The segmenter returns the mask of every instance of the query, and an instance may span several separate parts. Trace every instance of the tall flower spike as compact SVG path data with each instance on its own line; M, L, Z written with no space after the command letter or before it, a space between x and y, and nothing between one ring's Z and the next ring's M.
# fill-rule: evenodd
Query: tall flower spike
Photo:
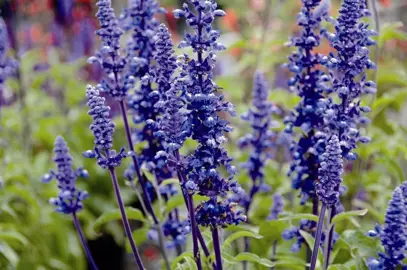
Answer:
M187 108L192 126L192 138L200 144L190 159L187 177L192 186L191 192L198 190L200 194L210 197L224 195L231 190L240 193L241 189L233 179L236 169L231 163L232 159L228 157L227 153L221 145L226 139L224 134L232 131L228 121L221 118L218 114L223 113L235 114L232 103L224 101L224 96L215 94L219 88L213 80L213 73L216 57L215 52L226 48L217 41L220 36L220 30L212 30L212 23L216 17L224 16L225 12L217 9L217 3L213 1L190 1L196 12L191 11L187 4L183 4L183 10L175 10L174 14L177 18L185 17L188 25L196 31L185 35L185 39L179 44L179 48L191 47L196 54L196 58L192 58L185 53L179 60L184 62L181 72L185 74L184 82L187 86ZM227 180L222 177L216 169L221 166L225 166L230 175Z
M406 217L405 200L400 187L397 187L393 193L392 198L389 203L385 218L385 223L382 229L378 229L381 242L384 248L384 252L379 252L379 259L370 258L367 263L370 270L387 269L395 269L399 266L404 266L403 261L406 256L405 251L407 248L407 238L406 225L407 227Z
M157 35L159 22L155 16L160 13L165 13L164 9L160 7L158 2L154 0L131 0L128 7L121 17L122 24L124 29L132 35L127 44L127 58L131 59L129 70L130 74L140 81L139 87L135 91L129 98L128 105L133 115L133 121L137 126L134 130L133 135L134 141L139 143L143 142L147 144L143 149L139 157L140 164L144 164L150 171L156 175L159 181L171 177L171 174L166 167L156 162L155 157L156 153L163 150L161 141L154 135L158 128L153 124L161 114L163 110L156 105L160 99L160 92L153 89L152 84L156 80L157 72L153 59L159 54L164 52L156 50L156 41L165 37ZM127 172L132 172L133 168L131 166ZM161 50L166 48L159 47Z
M283 212L285 203L284 200L284 198L280 193L276 192L273 196L273 202L272 207L270 213L268 217L268 220L277 220L279 216L279 214Z
M78 168L76 171L73 169L72 160L67 144L62 136L58 136L55 141L54 146L54 156L53 160L57 167L56 171L51 170L51 171L42 177L42 182L49 183L52 179L56 179L60 191L58 197L49 199L50 204L56 207L55 211L63 214L72 215L73 221L83 247L92 269L94 270L98 270L87 243L76 213L83 209L83 205L82 201L88 197L88 192L79 190L76 187L76 181L78 177L88 178L88 172L82 168Z
M297 51L292 54L289 58L288 69L295 74L289 81L290 88L296 92L301 99L293 112L285 119L286 127L286 132L292 133L294 127L298 127L302 129L302 134L298 141L292 145L293 159L289 174L293 176L292 185L293 189L300 189L302 198L301 203L303 204L310 198L315 199L316 197L314 184L318 178L318 166L319 162L318 157L324 150L324 140L323 135L318 132L324 125L323 111L326 103L322 94L323 89L320 85L319 81L323 73L318 66L321 62L322 58L319 54L314 52L314 49L320 45L320 32L322 19L326 16L327 12L326 8L320 8L321 0L302 0L303 6L297 17L297 22L301 29L300 35L292 38L288 45L297 47Z
M95 145L94 150L89 150L83 153L83 156L87 158L96 158L98 163L102 168L106 169L121 166L121 160L132 153L126 153L123 147L118 154L113 148L113 134L115 129L115 125L109 117L110 107L105 105L105 99L99 95L99 91L90 85L88 84L86 94L88 101L88 105L89 109L88 114L94 119L90 127L95 139L94 141Z
M327 207L335 206L339 200L340 192L340 186L342 182L343 162L339 140L337 136L333 135L330 139L326 146L326 149L322 156L320 161L319 176L319 181L316 185L316 191L319 198Z
M187 167L185 171L186 180L182 181L183 191L188 193L186 200L191 219L194 257L198 269L202 269L201 267L197 242L197 234L195 223L211 227L217 269L222 269L222 261L218 228L246 220L241 211L237 210L232 202L225 200L218 202L218 196L225 196L231 191L238 194L243 191L233 178L236 170L231 163L232 159L228 155L222 144L226 141L225 134L232 130L227 121L219 116L223 114L235 115L232 103L224 101L224 97L216 93L219 88L213 80L213 71L216 59L216 51L225 50L224 46L217 41L220 36L220 31L212 29L212 23L215 18L225 16L225 11L217 9L217 4L215 0L191 0L189 5L185 2L182 10L178 9L173 12L176 18L184 17L188 25L193 31L185 35L184 40L180 42L179 48L191 48L195 56L191 57L185 54L179 59L184 62L180 73L184 74L183 83L187 86L186 90L187 104L186 108L191 122L192 139L199 143L193 154L188 157ZM196 220L193 205L192 196L195 192L211 198L207 201L202 203L197 207ZM219 168L225 168L229 175L225 179L219 172Z
M267 191L271 188L264 183L264 168L266 161L272 157L271 151L276 145L277 134L269 129L278 126L278 122L272 120L272 114L278 112L278 109L272 103L268 101L269 91L268 85L263 73L257 71L254 78L252 109L242 115L242 119L250 124L253 132L248 134L238 140L238 145L240 149L251 148L250 156L246 163L242 165L248 172L253 182L249 196L246 196L242 203L248 211L254 195L260 191Z
M14 59L7 56L7 55L9 48L9 44L7 28L5 23L1 17L0 18L0 107L2 104L2 91L3 85L8 78L15 74L16 71L18 67L18 62Z
M367 136L362 136L359 127L364 125L370 121L363 113L370 112L370 108L365 106L360 105L361 96L367 94L372 94L376 92L376 84L372 81L368 81L366 77L366 70L376 68L374 63L369 59L369 47L376 43L371 37L377 34L374 30L369 29L369 24L363 21L363 18L370 15L364 0L344 0L341 8L339 11L340 15L335 23L335 33L327 33L328 38L337 52L331 54L324 59L325 64L331 71L330 76L324 76L322 80L324 83L327 91L336 93L340 99L340 103L338 104L330 100L329 108L326 112L326 118L329 130L335 130L339 137L344 158L351 160L355 160L358 155L352 151L357 147L357 143L367 143L371 140Z
M121 24L124 30L130 33L131 37L128 42L126 51L127 53L127 58L131 60L130 64L131 68L130 72L131 72L133 76L140 79L151 72L151 62L154 56L155 51L156 35L159 24L159 22L156 17L157 14L165 13L165 8L160 8L158 0L130 0L128 8L126 8L120 18Z
M63 137L59 136L55 139L54 150L54 156L53 160L57 167L56 171L51 170L50 172L42 177L42 182L49 183L52 179L56 179L60 191L58 197L50 199L50 204L56 207L56 211L65 214L71 214L82 210L83 206L82 201L88 197L88 193L85 191L81 191L76 188L76 181L78 177L88 177L87 171L81 168L75 171L72 164L72 158L69 152L69 149Z
M97 86L98 90L108 93L111 96L119 100L122 100L126 97L128 90L133 88L135 81L133 76L127 72L128 68L127 59L120 55L120 38L123 34L123 30L119 26L110 0L100 0L97 4L99 9L96 15L98 17L100 24L100 29L95 32L100 37L102 44L102 48L97 52L95 56L90 57L88 61L91 63L99 63L106 75L101 81L101 83Z

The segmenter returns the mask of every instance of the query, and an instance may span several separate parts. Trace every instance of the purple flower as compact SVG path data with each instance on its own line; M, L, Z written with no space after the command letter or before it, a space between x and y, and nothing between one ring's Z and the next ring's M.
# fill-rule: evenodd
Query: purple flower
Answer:
M292 146L293 159L289 174L293 176L292 183L292 188L301 190L302 199L301 203L303 204L310 198L316 198L315 189L314 185L318 177L319 156L324 152L324 134L318 132L324 125L324 116L323 114L326 102L322 93L323 89L320 84L320 77L324 74L318 67L322 60L322 56L317 53L314 53L314 49L320 45L320 38L321 22L327 13L327 9L319 9L320 0L303 0L303 6L297 17L297 23L302 28L300 35L292 38L288 45L298 48L289 58L289 62L286 66L294 75L289 81L289 85L292 91L295 91L301 99L298 105L285 120L286 128L286 132L292 133L294 127L300 128L302 134L298 140Z
M379 259L370 258L367 263L370 270L383 269L395 269L399 266L404 266L403 261L406 256L405 251L407 248L407 233L406 229L407 225L406 216L406 210L405 208L406 202L400 187L397 187L393 193L393 195L386 212L385 221L383 228L376 226L375 231L369 232L368 236L379 236L382 244L384 248L384 252L379 252Z
M61 0L57 1L54 1L55 5L55 18L58 23L64 26L69 26L73 21L73 14L74 0Z
M105 169L120 166L123 158L133 153L126 153L123 147L118 154L113 148L113 134L115 129L115 125L109 117L110 108L105 105L105 99L99 95L99 91L90 85L88 84L86 94L88 101L88 105L89 109L88 114L94 119L90 127L95 139L94 141L95 145L94 150L89 150L83 153L83 156L87 158L96 158L99 165L100 166Z
M82 201L88 197L88 193L85 191L81 191L76 188L76 181L78 177L88 177L87 171L81 168L75 171L72 164L72 158L69 152L69 149L63 137L59 136L55 139L54 155L55 153L53 160L57 167L56 171L51 170L50 172L42 177L42 182L49 183L52 179L56 179L60 191L58 197L49 199L50 204L56 207L55 211L66 214L71 214L80 211L83 207Z
M125 31L130 33L131 37L128 42L126 51L127 55L127 59L131 59L130 65L131 67L131 72L133 76L140 79L151 72L152 59L155 53L155 45L157 38L156 34L160 22L156 18L156 14L165 13L165 9L160 8L158 0L130 0L128 8L126 8L120 18L121 25Z
M1 96L2 88L4 87L3 85L7 79L15 74L18 68L18 63L15 59L11 58L7 55L9 48L9 44L7 28L5 23L1 17L0 18L0 98L1 100Z
M166 238L166 243L165 241L166 248L174 248L178 245L179 246L184 246L187 240L187 236L190 231L190 224L189 220L180 221L173 219L167 219L162 226L163 233ZM149 238L156 241L159 241L158 234L157 230L149 230Z
M196 219L199 225L204 226L208 226L212 228L221 227L226 227L233 224L237 225L242 222L246 222L246 218L243 214L243 211L235 209L236 204L225 200L219 202L215 197L199 205L196 209Z
M234 116L234 108L232 104L225 101L223 96L216 92L220 89L213 80L213 71L215 67L216 53L226 48L218 42L220 31L212 29L212 24L215 18L225 16L225 11L217 9L217 1L192 0L190 5L184 3L182 10L178 9L173 12L176 18L185 18L187 24L193 31L186 33L184 39L179 43L179 48L191 48L194 54L194 58L186 53L178 59L182 62L180 70L182 81L181 92L186 98L186 110L188 114L192 137L198 144L193 154L187 158L187 167L185 171L187 176L186 182L189 188L188 193L197 193L211 198L207 201L199 205L196 211L196 219L198 224L211 227L224 226L246 220L240 210L236 210L234 204L227 200L217 202L217 196L225 196L231 191L238 194L243 191L233 178L236 169L231 163L232 159L228 155L222 144L226 141L225 134L232 131L228 121L219 116L225 113ZM224 177L219 171L221 167L226 168L228 176Z
M305 220L301 220L299 226L297 227L294 226L288 229L285 229L282 234L282 238L285 240L289 240L294 239L296 240L292 246L291 247L291 251L296 253L300 251L302 247L302 246L305 242L305 238L301 235L301 231L303 231L307 232L312 235L315 239L315 235L316 233L315 228L316 224L315 221ZM332 248L336 242L339 238L339 233L338 235L335 231L333 237L333 241ZM325 233L322 233L321 240L321 247L323 247L325 238Z
M370 69L375 69L375 65L369 58L369 47L376 43L371 37L377 34L373 30L369 29L369 24L362 19L370 15L370 13L366 7L366 2L362 0L345 0L339 12L340 14L336 22L331 18L335 25L335 33L325 33L331 43L332 47L336 49L336 53L330 53L329 57L325 57L323 62L331 71L330 76L323 76L322 81L327 92L333 92L338 95L340 102L336 103L330 98L329 106L325 114L326 121L330 132L337 132L340 142L343 156L349 160L355 160L358 155L352 151L357 147L357 143L368 143L370 139L362 135L359 128L370 121L363 114L370 112L370 108L359 104L362 95L376 93L376 84L372 81L366 80L366 71Z
M268 85L263 73L257 71L254 78L253 95L253 108L242 115L242 119L250 123L252 129L252 133L246 135L238 140L238 146L240 149L251 148L249 159L243 166L248 172L253 182L250 194L242 203L246 208L247 211L254 196L264 185L264 168L266 161L272 157L271 150L276 147L277 134L269 129L277 126L279 123L272 120L272 114L279 112L278 108L268 101L269 91Z
M89 58L88 63L99 63L106 75L101 81L101 83L97 86L98 90L105 92L118 100L122 100L126 97L128 90L134 88L135 78L126 72L128 70L127 59L120 55L120 39L124 31L119 26L110 0L100 0L97 4L99 9L96 15L98 17L100 24L100 29L95 32L100 37L102 44L102 48L97 52L95 56Z
M7 28L6 24L0 16L0 110L3 105L7 105L10 101L3 96L5 85L4 85L8 78L15 75L17 71L18 67L18 63L15 59L8 57L9 43Z
M339 193L340 186L342 182L343 164L342 154L338 137L334 134L326 145L326 149L322 156L320 160L319 177L319 181L316 185L316 191L319 198L326 206L332 206L336 205L339 200L340 192Z
M132 35L127 44L126 53L127 59L130 59L128 73L140 82L139 86L132 95L129 96L128 105L133 115L133 121L137 126L133 132L134 141L139 143L144 142L146 145L139 156L139 160L140 164L145 164L150 171L156 175L159 181L171 177L171 172L162 164L158 164L155 158L156 153L163 150L162 141L156 136L157 128L155 124L159 116L163 113L162 108L156 105L159 101L162 94L161 89L154 89L152 84L158 80L157 76L162 76L161 74L169 61L173 61L172 65L175 65L175 58L165 59L157 56L162 55L173 54L171 36L163 34L162 30L158 32L159 23L155 16L160 13L165 13L164 9L160 7L158 2L154 0L133 0L129 2L129 7L125 9L120 19L124 30ZM171 43L171 48L159 45L162 43ZM130 166L129 171L133 170Z
M273 196L273 202L271 210L269 215L267 219L270 220L277 220L280 213L282 213L284 210L284 204L285 206L284 198L280 193L276 192Z

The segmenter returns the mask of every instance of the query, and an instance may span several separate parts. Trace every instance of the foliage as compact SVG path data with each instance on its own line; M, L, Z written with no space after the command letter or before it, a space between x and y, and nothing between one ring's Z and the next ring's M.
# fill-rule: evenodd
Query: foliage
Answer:
M43 64L43 49L34 49L20 54L20 76L7 81L4 91L17 98L10 105L0 107L0 269L37 269L86 270L86 260L71 219L55 212L47 200L58 193L56 186L41 184L41 176L51 168L53 142L58 134L64 136L71 150L75 167L85 166L91 178L77 182L81 190L87 190L92 197L84 201L84 210L78 214L89 242L105 234L111 234L119 245L125 246L124 236L109 176L91 160L84 159L81 154L84 150L93 149L93 136L88 130L91 120L87 113L85 92L87 83L91 83L86 57L71 61L63 60L63 48L49 48L47 52L46 69L35 71L38 64ZM377 94L375 98L365 97L360 105L372 107L368 117L373 121L362 131L371 138L371 142L356 149L359 160L345 162L343 184L347 186L347 191L339 197L346 211L335 216L331 223L338 235L331 256L332 263L328 269L367 269L366 260L377 256L377 251L382 249L380 239L371 238L365 234L377 224L384 224L387 206L393 192L406 178L407 157L405 111L407 96L407 67L404 54L398 47L394 50L388 49L396 42L407 39L407 34L396 24L381 24L381 32L376 39L378 46L372 49L372 57L378 54L378 71L370 71L369 77L377 79ZM256 69L261 69L271 83L269 99L280 111L272 118L281 125L273 125L272 131L279 135L284 129L283 117L299 102L298 97L287 89L288 74L281 68L291 50L283 46L290 33L296 30L293 19L298 10L295 1L274 1L276 6L256 9L250 1L219 1L223 9L236 16L237 24L227 15L216 24L226 33L221 41L229 49L217 55L221 72L214 77L219 89L225 95L225 99L234 103L238 116L249 110L253 76ZM249 269L304 269L307 263L307 249L312 249L315 241L310 233L300 228L298 232L304 243L297 254L290 251L294 242L283 240L282 235L285 230L299 225L301 220L317 221L318 217L312 214L312 205L309 201L302 206L288 176L290 159L287 147L277 146L273 151L273 158L266 160L263 173L264 183L272 188L253 196L248 217L249 222L230 226L221 230L224 269L240 269L245 261ZM125 159L117 172L122 189L128 217L135 224L133 234L137 246L158 245L151 236L154 223L143 209L136 209L140 199L131 187L126 187L122 176L131 159ZM166 179L156 186L152 174L143 166L143 171L154 190L174 186L177 194L166 200L153 191L153 208L160 220L176 209L185 209L182 194L175 178ZM247 162L250 153L237 147L237 140L250 132L250 126L238 117L227 118L235 129L227 137L226 148L236 166ZM179 254L170 252L172 269L196 269L190 235L187 244ZM210 269L215 257L210 227L200 229L210 252L208 256L201 252L203 268ZM268 220L275 192L281 194L285 202L285 207L277 220ZM235 176L242 188L249 192L253 181L243 168ZM122 121L116 121L115 145L123 147L126 143ZM106 98L115 121L120 113L113 100ZM183 150L186 154L197 146L187 139ZM208 198L198 195L194 195L195 206ZM134 146L138 152L146 147L142 142ZM162 5L179 5L174 1L162 1ZM317 269L322 269L322 254L318 258ZM188 212L180 210L181 217L188 217ZM249 250L244 250L247 238L250 244ZM333 2L333 9L337 9L339 3ZM175 40L178 33L172 32ZM132 182L133 187L137 187L137 182ZM328 49L321 44L321 50Z

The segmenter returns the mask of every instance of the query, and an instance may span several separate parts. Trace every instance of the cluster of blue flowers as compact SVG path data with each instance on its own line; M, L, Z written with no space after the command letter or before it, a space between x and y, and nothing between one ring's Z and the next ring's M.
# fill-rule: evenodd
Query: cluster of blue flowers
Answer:
M131 59L129 69L129 73L140 82L134 93L129 96L128 104L133 114L133 121L137 126L133 132L134 141L138 143L145 142L146 144L139 156L139 160L140 164L144 164L156 177L159 182L172 176L171 173L165 165L165 159L155 159L156 153L163 150L162 142L155 134L158 130L154 123L162 113L162 109L155 105L159 102L162 91L162 87L156 78L162 70L158 70L160 65L164 65L170 60L162 58L161 53L165 53L165 48L156 43L158 39L164 39L165 37L160 36L158 28L159 23L156 17L157 14L165 13L165 9L160 8L158 1L152 0L133 0L129 2L129 7L123 11L121 18L123 29L131 35L126 48L127 59ZM134 169L131 165L127 172L128 178L130 179ZM158 82L158 89L153 89L153 82ZM161 64L157 63L160 61L168 61ZM153 60L158 57L155 64Z
M252 109L242 115L242 119L250 123L253 132L239 139L238 144L239 148L243 149L250 147L252 151L250 153L249 160L242 166L247 170L249 175L253 182L249 195L243 197L240 203L246 208L246 212L248 212L250 205L255 194L259 192L266 192L270 190L270 187L264 183L264 169L266 161L273 157L272 151L276 146L277 134L270 129L278 126L278 122L272 120L272 115L279 112L278 108L268 101L269 91L268 84L263 73L257 71L254 78Z
M320 84L320 77L324 74L318 67L322 62L322 57L319 53L314 53L314 49L320 45L320 40L321 22L328 12L323 8L317 8L321 1L319 0L303 0L303 6L297 17L297 24L302 27L300 35L292 38L288 45L297 47L297 51L292 54L289 58L288 69L295 74L289 81L292 90L296 92L301 99L295 110L285 119L286 127L286 132L292 133L295 126L301 128L302 134L300 138L292 146L293 160L289 174L293 175L292 186L295 189L300 189L302 197L301 203L304 204L309 198L313 199L316 198L315 187L315 183L318 178L318 172L319 156L324 152L324 135L321 131L324 124L324 116L323 114L326 101L323 95L323 89Z
M406 198L403 194L403 191L401 187L397 187L394 192L386 213L384 227L376 226L374 231L369 231L368 235L372 237L379 236L385 252L379 252L379 259L371 258L367 261L368 268L371 270L395 269L400 266L407 267L403 263L404 258L406 258L405 252L407 248L407 221ZM403 190L407 184L405 182L404 185Z
M187 176L186 188L190 194L196 192L211 198L197 207L197 223L214 228L231 224L236 224L246 219L241 210L235 210L234 203L227 201L218 202L217 196L226 196L229 191L239 194L244 192L233 178L236 169L231 163L231 159L222 145L226 140L224 134L232 130L227 120L221 118L219 114L223 112L235 116L233 104L225 101L223 96L217 94L218 87L213 80L213 71L216 59L215 51L220 51L226 48L217 41L220 36L220 31L212 29L212 24L215 18L224 16L225 12L217 8L217 3L213 1L193 0L191 3L194 11L185 3L182 9L174 10L175 18L185 17L187 24L195 31L186 34L184 40L179 44L179 48L191 48L197 57L191 57L186 54L180 59L184 62L181 73L183 73L182 84L186 90L185 94L187 102L186 107L189 114L192 138L199 144L192 155L188 157L186 172ZM227 178L223 177L218 170L221 167L225 167L229 175Z
M53 160L57 167L56 171L51 170L50 172L42 177L42 182L49 183L52 179L56 179L60 191L58 197L49 199L50 204L56 207L55 211L66 214L72 214L82 210L83 206L82 201L88 197L88 193L85 191L81 191L76 188L76 182L78 177L88 178L88 172L82 168L75 171L72 164L72 158L69 152L69 149L63 137L59 136L55 139L54 155L55 153Z
M334 49L337 51L324 58L324 64L331 70L330 75L322 76L321 80L327 92L334 92L339 98L341 102L337 105L331 97L325 114L326 128L330 132L337 135L340 141L343 157L349 160L353 160L357 159L357 154L353 152L358 143L367 143L371 140L360 133L359 127L369 122L369 119L362 114L370 112L370 108L366 106L361 106L361 96L365 94L371 94L376 92L376 84L372 81L366 80L366 70L376 68L374 63L369 59L370 52L368 47L374 45L375 41L371 37L377 34L375 31L369 28L369 24L361 20L365 17L370 15L369 11L366 7L365 1L355 0L345 0L339 12L340 14L336 22L332 19L335 25L335 33L325 33Z
M0 107L2 104L2 95L4 84L7 80L7 79L15 74L18 68L18 62L14 59L8 56L9 44L7 29L6 25L1 17L0 18Z
M342 153L338 137L334 134L326 145L326 149L322 156L320 160L319 177L319 181L316 185L316 192L318 196L322 203L329 207L334 206L338 203L340 194L340 186L342 182L343 164Z
M83 153L83 156L87 158L96 158L98 163L102 168L107 169L117 167L121 165L122 159L134 153L126 153L123 147L118 153L113 149L113 134L115 129L115 125L111 120L109 116L110 107L105 104L105 98L101 97L99 91L94 87L88 84L86 93L89 109L88 114L94 119L90 127L95 139L94 141L95 145L94 150L89 150Z
M278 192L276 192L273 196L273 203L271 208L270 213L267 219L270 220L277 220L279 216L284 210L285 203L284 201L284 197Z
M108 93L112 97L118 100L123 100L126 96L129 90L133 88L135 83L135 78L126 72L128 68L128 60L120 54L120 38L124 33L120 26L113 9L110 0L100 0L97 4L99 9L96 15L98 17L100 24L100 29L95 32L99 36L102 43L102 48L97 52L95 56L90 57L88 61L91 63L99 63L106 75L101 81L97 88L99 91Z

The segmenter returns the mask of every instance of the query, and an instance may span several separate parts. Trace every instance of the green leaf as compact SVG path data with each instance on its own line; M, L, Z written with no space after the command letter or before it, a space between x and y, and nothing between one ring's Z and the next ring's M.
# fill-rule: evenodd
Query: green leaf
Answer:
M281 236L284 230L287 226L286 222L279 220L272 220L270 221L265 221L260 224L259 234L269 241L276 240L278 240L282 238Z
M15 244L20 245L26 246L29 242L28 242L27 238L20 233L16 231L2 231L4 232L0 232L0 241L5 242L11 245L11 246L15 246Z
M308 246L312 251L314 247L315 240L313 236L307 232L302 230L300 230L301 237L302 236L303 236ZM318 256L317 265L318 267L318 263L321 264L323 256L322 251L320 247L318 247Z
M364 216L369 211L366 209L362 209L364 210L359 210L344 212L340 213L337 215L332 219L332 223L331 225L347 219L350 219L351 217Z
M11 247L6 244L1 244L1 249L0 256L4 256L12 267L13 266L14 269L16 267L19 261L19 256Z
M166 208L165 206L164 214L170 212L176 208L185 204L184 199L182 195L183 194L177 194L173 196L166 202Z
M177 267L178 263L179 263L186 259L184 258L190 257L188 258L193 258L193 253L191 252L185 252L183 253L174 259L172 260L171 265L171 269L173 270L177 269Z
M328 270L350 270L350 268L344 265L334 264L336 265L333 265L329 266Z
M294 214L278 219L283 221L288 220L301 220L301 219L314 221L318 221L319 217L317 215L309 214Z
M229 248L232 242L240 238L245 237L260 239L264 237L251 231L240 231L230 235L224 242L223 244L223 248Z
M407 40L407 33L402 30L403 24L402 22L393 22L395 23L384 24L381 29L379 38L378 39L378 47L383 48L385 43L388 41L395 39L400 40Z
M261 258L255 254L247 252L243 252L239 254L234 258L238 261L247 261L262 265L268 267L273 267L274 265L270 260L263 258Z
M167 179L161 182L162 183L158 186L161 187L168 185L174 184L179 185L179 180L174 178L170 179Z
M364 231L352 230L348 230L341 233L341 237L352 249L352 255L354 258L359 256L363 257L367 257L376 256L379 249L380 244L378 239L366 236Z
M150 229L151 228L146 227L142 227L132 232L133 238L137 247L141 245L148 240L148 233ZM129 253L133 252L132 251L128 240L126 237L126 251Z
M190 257L185 257L184 260L185 258L185 262L188 266L188 268L186 269L191 270L196 270L198 269L196 263L194 259Z
M100 231L100 228L105 224L111 221L118 220L120 220L122 217L119 209L115 209L108 211L99 216L93 225L93 230L96 232ZM143 214L140 210L130 207L126 207L125 210L128 219L131 220L136 220L144 222L147 221Z

